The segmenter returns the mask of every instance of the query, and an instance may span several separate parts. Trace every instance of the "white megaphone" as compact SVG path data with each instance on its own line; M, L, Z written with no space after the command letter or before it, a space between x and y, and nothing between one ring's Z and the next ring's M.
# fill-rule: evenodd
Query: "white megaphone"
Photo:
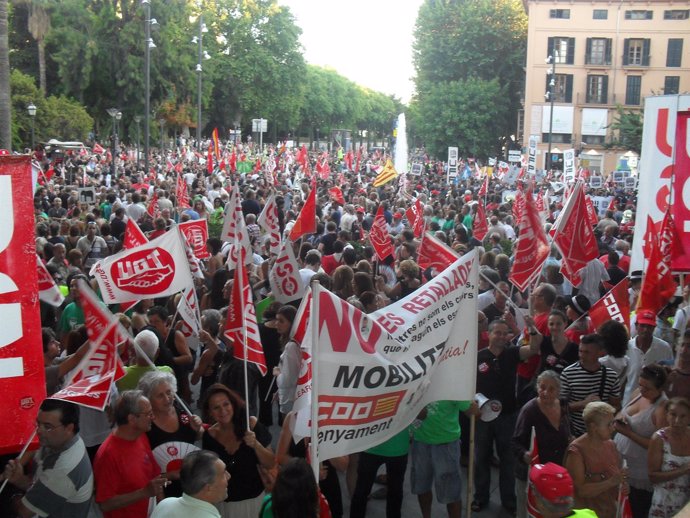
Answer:
M502 405L500 401L496 400L490 400L481 393L477 393L474 398L480 410L480 419L485 422L490 422L497 418L500 414L502 410Z

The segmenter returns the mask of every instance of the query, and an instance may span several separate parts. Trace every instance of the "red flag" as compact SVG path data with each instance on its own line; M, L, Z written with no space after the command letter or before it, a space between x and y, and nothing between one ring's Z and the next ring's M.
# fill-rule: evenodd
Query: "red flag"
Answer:
M297 163L301 165L304 169L307 166L308 154L307 150L306 145L303 144L301 148L297 154L295 159Z
M526 289L531 281L541 270L542 265L549 255L549 244L538 212L534 203L531 191L528 191L524 198L525 204L519 226L518 241L515 249L514 260L510 273L509 280L522 291Z
M87 335L92 344L90 350L75 369L75 373L65 388L55 394L50 398L66 400L86 407L103 410L107 404L112 383L123 376L125 371L117 351L118 344L128 339L128 334L121 326L118 320L97 298L86 282L79 280L78 295L83 312Z
M141 230L136 222L130 217L127 222L123 242L123 249L128 249L133 248L139 246L148 242L148 238L146 236Z
M518 188L513 201L512 210L513 216L515 221L520 221L525 202L525 197L523 192L521 188Z
M616 198L614 197L612 197L609 204L607 208L607 211L615 211L616 209Z
M631 507L628 495L623 493L622 486L619 486L618 496L617 503L617 509L616 518L634 518Z
M662 224L658 240L652 249L647 270L643 282L638 303L638 309L646 309L658 313L669 301L675 293L676 285L672 275L671 266L673 243L675 232L673 219L668 208L662 222Z
M235 173L237 170L237 157L234 147L233 150L230 156L229 160L230 172Z
M341 205L345 205L345 202L342 191L339 187L336 186L331 188L328 191L332 198L332 199Z
M650 259L652 251L657 245L657 230L652 218L648 214L646 229L643 242L643 254L645 259Z
M473 222L473 237L479 241L482 242L488 232L488 224L484 208L483 202L481 199L478 201L477 210Z
M478 197L486 196L488 192L489 182L489 177L490 176L486 175L481 187L477 194Z
M147 213L154 219L160 217L160 209L158 203L158 196L157 191L154 190L154 193L148 205L147 209Z
M369 234L369 238L379 260L383 260L394 253L394 248L389 235L388 227L383 212L383 206L379 205L376 216L375 217Z
M413 231L415 237L421 237L424 231L425 222L423 212L423 206L421 202L417 199L414 204L409 207L406 211L406 216L409 224Z
M362 151L360 146L360 148L357 153L355 167L354 172L359 173L360 170L361 156Z
M541 190L540 190L537 195L535 202L535 207L536 205L537 210L540 214L546 212L546 208L543 191Z
M289 237L290 240L295 241L305 234L310 234L316 232L316 188L313 186L290 232Z
M243 261L239 261L235 270L234 281L232 289L231 300L228 310L225 335L233 341L233 354L235 358L253 363L258 367L262 375L267 374L267 369L259 332L251 290L247 277L246 267Z
M257 224L269 235L269 253L276 256L280 253L281 247L281 238L279 224L277 205L275 199L275 195L271 195L267 201L262 211L257 220Z
M353 154L352 150L349 150L344 157L344 163L348 170L352 170L353 168Z
M687 203L688 197L687 189L690 175L690 151L687 144L689 140L688 135L690 131L690 111L678 111L675 134L675 147L673 151L675 166L673 170L673 196L670 201L672 216L677 225L676 230L680 237L673 242L680 246L674 246L672 257L672 270L678 272L685 272L690 271L690 254L686 253L682 244L687 242L688 237L687 233L690 229L686 226L690 216L690 210Z
M106 151L105 150L99 143L95 143L92 149L93 153L98 154L102 154Z
M323 180L328 179L330 172L330 168L327 157L323 157L322 160L317 160L316 167L316 171Z
M179 228L193 252L194 256L199 259L205 259L211 256L207 249L206 243L208 239L208 232L207 221L204 217L199 219L179 223Z
M592 226L596 226L599 221L597 214L590 196L585 196L586 207L587 209L587 214L589 221Z
M40 257L36 255L38 279L38 283L39 299L44 302L56 307L60 307L64 301L64 297L57 286L53 277L47 269Z
M220 147L218 135L218 129L216 128L215 127L212 133L212 138L214 153L215 155L217 160L220 160L221 155L220 151Z
M589 312L590 318L595 329L605 322L611 320L615 320L623 324L630 330L630 305L628 289L629 285L628 278L624 278L607 293L590 307Z
M589 261L598 257L598 249L596 239L588 218L585 197L582 182L576 182L572 195L568 198L557 223L553 241L562 255L562 272L574 286L578 286L581 281L577 272L585 266Z
M433 268L439 273L452 264L459 258L458 254L427 231L424 235L418 249L418 255L417 262L422 269Z
M210 145L209 146L207 154L207 163L206 163L208 175L213 173L213 147L214 146Z
M254 168L253 172L257 173L261 171L262 162L260 157L257 157Z
M175 196L176 194L177 204L178 208L190 208L189 197L188 192L187 185L182 175L177 174L176 189Z

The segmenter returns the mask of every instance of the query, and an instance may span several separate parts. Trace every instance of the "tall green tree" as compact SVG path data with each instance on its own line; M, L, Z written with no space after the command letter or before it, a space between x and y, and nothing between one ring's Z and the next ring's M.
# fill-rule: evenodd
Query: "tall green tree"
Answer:
M623 148L634 151L639 154L641 150L644 117L642 111L638 110L626 110L623 106L618 105L612 122L610 126L613 131L613 138L609 145L611 147Z
M457 131L453 135L454 141L440 145L433 126L425 123L432 115L427 110L436 110L428 98L443 100L448 110L459 110L462 117L488 119L479 112L492 113L489 141L482 145L480 157L496 153L507 135L514 132L522 92L524 56L527 36L527 18L520 0L428 0L420 7L415 31L414 60L417 73L415 121L419 135L425 142L434 142L434 153L439 153L449 145L459 145L461 149L478 149L473 135ZM459 94L463 85L473 84L477 81L496 82L498 93L493 86L490 91L500 94L500 98L495 99L484 97L481 104L457 104L461 98L448 97L453 93ZM459 114L445 114L444 120L452 119ZM500 112L495 112L496 105L502 108Z
M8 4L7 0L0 0L0 148L12 150L11 108L10 95L10 70L9 53L8 36L9 32L8 25Z

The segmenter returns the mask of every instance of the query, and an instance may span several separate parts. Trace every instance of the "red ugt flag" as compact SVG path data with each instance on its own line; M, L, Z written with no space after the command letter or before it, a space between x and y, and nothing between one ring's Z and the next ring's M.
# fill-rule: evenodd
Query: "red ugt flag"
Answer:
M488 232L488 224L484 208L483 201L479 199L477 209L473 223L473 237L479 241L483 241L486 236Z
M246 267L243 261L239 261L235 269L234 280L228 314L225 335L233 341L233 354L235 358L253 363L257 366L263 376L267 373L265 358L259 332L251 291L247 277Z
M431 267L435 268L437 272L441 272L458 259L459 255L427 231L424 235L418 249L418 257L417 262L421 268L426 269Z
M524 198L524 206L521 212L518 240L509 279L513 283L522 291L526 289L533 278L539 273L542 265L549 255L549 246L538 211L532 197L532 192L527 192Z
M414 204L409 207L406 211L406 215L408 222L412 229L415 237L419 237L423 235L425 222L423 212L423 207L420 201L416 200Z
M379 205L376 216L375 217L369 234L369 238L379 260L383 260L390 255L393 255L394 249L389 236L388 227L383 212L383 206Z

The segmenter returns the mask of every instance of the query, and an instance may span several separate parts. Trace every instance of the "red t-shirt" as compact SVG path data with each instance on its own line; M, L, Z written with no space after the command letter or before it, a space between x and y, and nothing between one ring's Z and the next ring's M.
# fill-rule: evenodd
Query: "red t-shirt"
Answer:
M99 448L95 458L93 467L96 490L96 502L100 504L118 495L126 494L143 488L154 478L160 474L160 469L152 453L147 436L142 433L135 441L131 441L117 437L111 433ZM149 498L143 498L131 505L103 513L105 518L146 518L149 506Z

